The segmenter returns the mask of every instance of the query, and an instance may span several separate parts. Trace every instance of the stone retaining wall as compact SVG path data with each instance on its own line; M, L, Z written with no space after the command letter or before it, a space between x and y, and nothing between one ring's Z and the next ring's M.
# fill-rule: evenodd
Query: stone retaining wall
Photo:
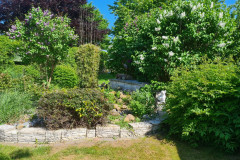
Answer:
M119 88L123 90L136 91L136 90L142 88L140 87L144 87L147 83L139 82L135 80L128 80L114 79L110 79L110 83L109 83L111 88L114 89L119 89Z
M96 129L92 129L80 128L68 130L65 129L57 130L52 131L41 128L24 128L20 130L16 130L15 126L5 125L0 125L0 142L15 143L51 143L62 142L72 140L78 140L88 138L133 138L145 136L154 133L158 127L160 122L160 120L156 120L154 121L145 122L131 123L129 124L131 128L130 130L124 129L120 129L120 126L109 124L105 126L97 126Z

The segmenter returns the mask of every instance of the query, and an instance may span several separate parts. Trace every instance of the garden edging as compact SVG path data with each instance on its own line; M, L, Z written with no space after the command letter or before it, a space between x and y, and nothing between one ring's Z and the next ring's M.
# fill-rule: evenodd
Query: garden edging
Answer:
M15 126L7 125L0 125L0 142L13 143L54 143L75 140L79 140L87 138L132 138L143 137L155 133L161 121L159 120L155 120L144 122L131 123L129 124L131 128L130 130L125 129L121 129L118 125L109 124L105 126L101 126L99 125L94 129L81 128L71 129L48 130L41 128L24 128L18 131Z

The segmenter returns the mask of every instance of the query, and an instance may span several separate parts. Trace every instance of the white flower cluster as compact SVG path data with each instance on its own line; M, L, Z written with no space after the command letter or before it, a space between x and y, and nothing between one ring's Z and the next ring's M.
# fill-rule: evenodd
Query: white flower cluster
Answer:
M181 12L180 18L184 18L186 15L186 13L184 11L182 14Z
M174 56L174 52L170 51L169 54L170 57Z
M144 58L144 57L141 53L140 57L140 61L141 59L143 62Z
M203 11L201 14L200 12L200 17L203 18L204 18L205 14Z
M226 23L221 21L220 21L218 25L223 28L225 27Z
M160 31L160 27L156 28L155 27L155 31Z
M226 46L226 44L225 43L221 43L217 46L221 48L222 48Z
M167 40L168 40L168 36L162 36L162 39Z
M152 50L157 50L157 47L152 47Z
M173 38L174 43L177 43L179 41L179 37L178 36Z

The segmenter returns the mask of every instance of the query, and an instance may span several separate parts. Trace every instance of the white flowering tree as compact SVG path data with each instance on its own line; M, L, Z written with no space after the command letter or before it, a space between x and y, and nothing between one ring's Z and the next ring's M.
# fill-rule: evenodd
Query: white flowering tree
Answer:
M154 80L166 81L168 80L173 69L181 65L189 65L193 62L200 63L201 57L206 56L212 59L218 56L222 57L226 57L231 54L235 54L234 50L233 35L236 28L235 20L230 15L230 10L223 4L210 1L199 3L201 1L194 0L186 1L178 0L168 7L163 9L161 8L154 9L140 17L137 17L127 24L123 29L120 36L114 38L113 43L109 50L111 54L111 59L109 63L113 70L124 72L124 67L120 67L126 65L130 68L132 73L136 73L135 77L141 80L149 81Z

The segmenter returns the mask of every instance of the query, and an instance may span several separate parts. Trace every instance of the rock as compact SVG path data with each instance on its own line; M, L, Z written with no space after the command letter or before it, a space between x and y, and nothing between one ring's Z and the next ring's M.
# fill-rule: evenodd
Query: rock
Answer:
M117 116L119 116L120 115L119 111L118 113L116 109L114 109L110 111L110 115Z
M24 128L29 128L31 126L31 122L27 122L23 123Z
M118 104L114 104L114 109L116 109L118 111L122 110L121 109Z
M118 99L117 102L121 104L123 103L123 100L122 99Z
M20 130L24 128L24 125L21 123L17 125L16 128L16 129Z
M129 108L125 105L121 105L123 106L120 108L124 109L128 109Z
M121 92L120 93L120 97L121 99L126 98L129 96L125 95Z
M124 122L128 122L136 120L135 119L135 117L133 115L129 114L125 117Z

